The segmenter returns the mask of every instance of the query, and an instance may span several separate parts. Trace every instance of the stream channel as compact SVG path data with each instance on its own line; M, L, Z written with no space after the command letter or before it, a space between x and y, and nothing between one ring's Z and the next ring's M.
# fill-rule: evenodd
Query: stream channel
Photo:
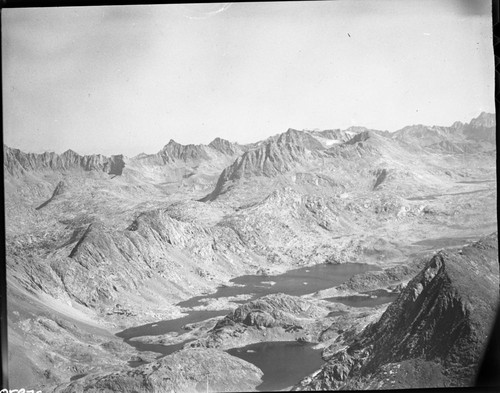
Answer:
M251 298L235 302L245 303L269 294L282 293L297 296L314 293L320 290L335 287L350 279L354 275L370 271L382 270L374 265L354 263L344 264L323 264L292 270L282 274L273 276L253 275L241 276L231 280L234 286L222 286L214 293L195 297L179 303L178 306L189 308L202 305L204 300L246 295ZM320 350L313 349L314 344L294 342L264 342L227 350L231 355L239 357L259 367L264 372L263 384L257 387L258 390L279 390L290 386L317 369L323 364ZM187 341L172 345L148 344L130 340L136 337L160 335L171 333L182 335L185 331L183 327L187 324L203 321L214 317L226 315L232 310L202 311L190 311L182 318L161 321L127 329L116 335L139 351L151 351L159 354L158 358L168 355L183 348ZM337 301L352 307L372 307L394 300L394 296L387 293L379 293L383 296L357 296L326 299L332 301ZM137 366L145 363L140 361L130 361L128 365Z

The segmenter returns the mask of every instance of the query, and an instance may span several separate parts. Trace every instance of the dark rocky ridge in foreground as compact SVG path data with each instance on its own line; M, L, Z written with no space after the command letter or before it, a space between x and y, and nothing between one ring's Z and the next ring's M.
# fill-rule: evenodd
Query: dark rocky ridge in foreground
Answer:
M389 306L378 322L367 327L348 348L335 354L316 375L305 379L294 388L298 390L376 389L422 387L469 386L473 384L493 323L497 309L499 291L498 238L496 233L457 251L440 251L431 258L424 268L406 287L395 302Z
M224 352L211 349L189 349L180 351L151 363L130 370L108 373L94 374L60 386L55 389L53 393L83 393L112 392L121 393L174 392L219 391L247 391L254 390L261 382L262 371L251 364Z

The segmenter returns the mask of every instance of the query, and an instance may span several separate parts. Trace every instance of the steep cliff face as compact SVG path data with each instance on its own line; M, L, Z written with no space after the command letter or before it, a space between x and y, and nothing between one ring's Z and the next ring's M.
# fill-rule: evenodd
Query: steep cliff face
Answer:
M257 149L249 151L237 159L230 167L226 168L221 177L224 181L231 180L237 180L244 177L252 175L257 176L266 176L270 177L291 170L295 164L299 163L306 158L308 153L314 155L313 151L322 150L323 146L311 136L302 132L294 130L290 130L283 134L275 141L270 142Z
M64 193L66 188L67 187L65 182L60 180L53 192L51 197L46 201L36 208L36 210L38 210L44 207L58 196Z
M235 182L241 179L255 176L274 177L287 172L295 168L309 159L313 159L321 156L320 151L324 149L323 145L313 137L305 132L289 129L288 131L260 146L246 152L236 159L233 164L224 169L219 178L216 186L213 192L205 197L202 201L209 201L214 200L222 193L226 192L230 183Z
M110 165L106 167L107 172L111 175L118 175L116 176L122 175L123 169L125 166L124 158L123 155L114 155L110 157L108 165Z
M346 350L335 353L318 374L301 382L295 389L302 390L324 389L407 388L413 386L431 387L448 386L472 386L497 311L499 280L497 234L493 234L458 251L441 251L434 255L418 275L410 282L394 303L389 306L378 322L367 327Z

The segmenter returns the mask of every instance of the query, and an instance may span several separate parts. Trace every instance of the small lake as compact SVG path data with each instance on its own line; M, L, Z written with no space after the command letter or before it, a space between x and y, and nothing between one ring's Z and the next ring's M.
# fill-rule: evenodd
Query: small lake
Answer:
M456 183L465 184L477 184L484 183L493 182L497 181L493 179L491 180L475 180L463 181L459 181Z
M365 292L360 295L356 295L340 297L335 297L324 299L333 302L341 303L348 306L353 307L374 307L392 302L398 297L399 293L395 293L384 290L377 290L373 291Z
M319 369L324 363L321 357L321 350L316 350L312 348L314 344L291 341L289 342L268 342L253 344L244 347L227 350L228 353L251 363L263 371L262 384L256 387L258 391L270 391L281 390L294 385L302 378Z
M282 274L272 276L262 275L245 275L231 280L236 286L220 287L215 293L197 297L178 303L179 306L189 308L201 305L200 300L205 299L237 296L241 294L251 295L250 299L239 301L235 303L243 303L269 294L282 293L297 296L313 293L320 290L334 287L341 284L357 274L369 271L376 271L382 269L374 265L354 263L346 264L323 264L292 270ZM184 325L204 321L210 318L227 315L231 310L218 310L216 311L188 311L187 315L181 318L160 321L130 328L116 334L119 338L123 338L125 342L140 351L148 351L155 352L164 357L182 348L189 340L184 340L176 344L168 345L144 343L130 339L136 337L161 335L169 333L176 333L180 335L185 332ZM301 344L293 347L295 352L306 351L306 357L310 348ZM145 363L140 361L130 360L129 365L134 367ZM266 347L268 352L270 347Z
M178 350L182 349L187 341L185 340L177 344L168 345L143 343L139 341L129 340L135 337L160 335L172 332L180 334L183 333L183 327L188 324L202 321L219 316L223 316L228 314L231 310L219 310L217 311L197 311L191 312L185 317L169 320L165 320L157 322L134 327L125 330L116 334L117 337L123 338L125 342L140 351L149 351L158 353L164 356L168 355ZM134 367L143 364L143 362L130 361L129 365Z
M437 198L438 197L445 196L464 195L473 194L486 191L493 191L493 189L479 189L479 190L460 192L456 193L438 194L427 195L425 196L413 197L405 198L409 201L426 200L433 200ZM467 182L463 182L461 183L465 183Z
M181 333L185 325L206 320L215 317L225 315L231 311L229 310L220 310L216 311L199 311L191 312L185 317L169 320L165 320L130 328L116 334L116 336L126 339L129 339L135 337L167 334L165 333L174 332Z
M441 196L439 195L427 195L429 196L411 197L407 198L408 201L419 201L428 200L432 200L436 199L436 196Z
M70 381L74 381L84 377L88 374L79 374L72 376L70 379Z
M251 294L252 298L248 300L239 301L235 303L244 303L249 301L269 294L282 293L295 296L300 296L316 292L320 290L338 286L355 275L369 271L373 271L382 270L378 266L358 263L348 263L344 264L323 264L292 270L282 274L273 276L255 275L249 275L241 276L229 281L238 285L236 286L220 287L216 293L207 295L194 297L186 301L181 302L176 305L183 307L192 307L199 306L202 299L219 298L236 296L242 294Z
M476 237L442 237L440 238L428 239L420 241L413 243L415 245L425 246L430 249L452 247L458 247L472 242L478 238Z

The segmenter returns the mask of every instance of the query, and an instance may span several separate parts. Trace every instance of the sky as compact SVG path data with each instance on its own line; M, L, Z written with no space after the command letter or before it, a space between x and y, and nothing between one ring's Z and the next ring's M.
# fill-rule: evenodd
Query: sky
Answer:
M5 144L29 152L74 150L81 154L123 154L156 153L171 139L183 144L207 143L218 137L241 143L254 142L289 129L344 129L354 125L393 131L412 124L449 125L456 121L468 122L483 111L494 113L494 65L490 0L341 0L337 1L198 4L130 6L2 9L2 45L3 131Z

